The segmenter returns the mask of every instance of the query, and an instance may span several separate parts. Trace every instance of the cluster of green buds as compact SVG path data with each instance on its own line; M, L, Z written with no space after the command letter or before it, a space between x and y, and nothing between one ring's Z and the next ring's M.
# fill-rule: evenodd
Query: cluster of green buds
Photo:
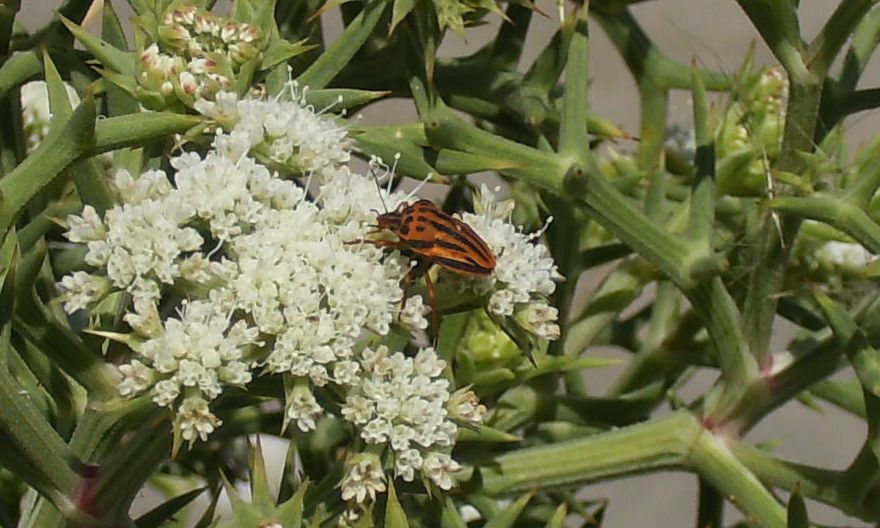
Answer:
M761 195L766 191L768 169L780 150L785 118L785 104L788 88L788 81L779 67L766 67L756 72L748 72L740 75L731 94L731 100L717 122L716 147L719 161L718 178L720 190L734 194L749 195Z
M201 99L212 100L219 91L228 90L244 64L258 59L263 45L263 35L260 27L217 16L206 10L190 5L169 7L163 14L157 32L157 41L140 53L137 77L140 89L163 102L159 106L171 106L177 99L189 107Z
M157 1L153 6L142 6L135 19L139 32L137 51L128 52L91 36L76 24L66 20L67 27L90 51L103 57L101 72L105 79L126 91L146 109L188 111L199 101L214 101L219 92L228 92L243 95L261 84L269 73L276 70L286 78L286 61L310 48L306 44L289 42L280 36L273 18L274 2L239 1L229 16L215 15L199 2L177 2Z

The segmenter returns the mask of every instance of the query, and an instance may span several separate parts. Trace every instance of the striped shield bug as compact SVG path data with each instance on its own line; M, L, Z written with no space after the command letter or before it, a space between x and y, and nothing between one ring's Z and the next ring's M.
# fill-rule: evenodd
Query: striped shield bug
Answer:
M351 243L368 243L381 247L398 250L417 262L416 266L410 268L404 276L404 289L401 309L405 308L410 284L417 269L423 269L432 311L432 326L435 336L439 328L435 289L427 269L434 264L456 274L469 277L483 277L491 275L496 265L496 257L483 239L468 225L441 210L431 200L421 199L411 203L402 201L394 211L387 211L377 215L375 229L370 234L389 232L397 236L397 240L358 240Z

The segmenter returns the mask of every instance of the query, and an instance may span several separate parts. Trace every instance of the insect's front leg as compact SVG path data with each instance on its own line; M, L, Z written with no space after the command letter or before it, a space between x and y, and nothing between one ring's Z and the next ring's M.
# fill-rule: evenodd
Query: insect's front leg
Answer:
M343 243L346 245L365 244L369 244L373 245L377 247L399 249L403 246L400 241L384 240L356 239L357 240L347 241Z

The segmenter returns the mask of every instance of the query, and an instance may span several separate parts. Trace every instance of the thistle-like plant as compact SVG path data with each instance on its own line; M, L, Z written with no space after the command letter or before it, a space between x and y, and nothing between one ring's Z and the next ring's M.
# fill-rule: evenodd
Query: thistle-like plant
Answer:
M876 141L850 155L843 126L848 115L880 106L875 88L856 88L880 36L880 10L869 0L843 0L811 42L800 33L797 1L738 1L779 64L759 68L750 54L733 76L677 62L656 46L623 0L559 4L559 29L524 73L517 69L535 7L529 2L388 0L343 2L236 0L224 14L207 1L129 0L136 14L130 42L109 1L104 3L99 37L82 27L91 2L68 0L48 27L27 35L15 24L18 2L0 3L0 95L6 103L0 145L0 524L25 527L90 526L240 526L599 526L607 503L588 499L592 482L661 470L687 470L699 480L699 526L721 526L726 503L741 511L748 526L810 527L805 497L871 523L879 522L878 373L878 145ZM745 435L774 410L794 398L812 406L824 400L866 420L868 435L848 467L832 471L752 445ZM438 205L485 242L497 261L491 273L465 277L441 257L450 239L413 240L375 229L377 215L415 201L428 181L442 185ZM603 28L626 61L640 93L641 129L625 132L588 108L590 21ZM491 42L468 57L437 58L443 35L500 15L500 28ZM419 113L415 122L373 126L347 116L388 95L410 99ZM613 364L593 351L609 344L633 353L604 395L585 385L584 370ZM271 492L262 450L247 443L254 434L279 436L289 445L279 490ZM667 127L669 92L691 91L693 129ZM165 492L169 501L133 521L130 508L144 485ZM692 401L678 394L698 367L718 372L717 381ZM319 19L338 6L345 26L337 40L325 40ZM770 347L780 317L800 328L781 351ZM594 293L576 296L578 281L601 266L607 271ZM493 190L469 177L486 170L505 183ZM420 219L421 225L453 237L455 225ZM207 511L195 512L194 500L203 492L213 498ZM429 284L435 284L438 314L430 314ZM850 382L834 375L849 368Z

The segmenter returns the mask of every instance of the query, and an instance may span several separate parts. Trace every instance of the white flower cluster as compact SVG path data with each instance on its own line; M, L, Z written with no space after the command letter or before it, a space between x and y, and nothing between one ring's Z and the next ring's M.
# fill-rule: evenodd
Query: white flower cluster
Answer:
M233 123L234 127L220 146L234 159L250 150L265 159L301 173L320 171L347 163L350 158L349 145L346 128L314 111L305 101L305 89L300 91L295 82L291 80L285 88L286 98L252 98L239 99L234 93L226 92L217 94L216 101L200 100L195 103L195 109L223 124Z
M490 293L488 309L498 316L515 316L518 322L528 331L544 339L555 340L561 335L557 322L558 310L548 303L548 297L555 291L555 282L563 279L546 247L535 241L542 235L542 231L530 234L523 233L520 227L510 222L513 205L513 201L497 202L494 195L484 184L481 189L479 199L475 205L478 214L464 213L461 218L478 233L494 252L498 261L491 277L473 280L468 278L467 284L482 293Z
M468 390L453 393L443 374L445 363L429 348L412 357L380 347L360 350L355 341L366 335L386 335L396 322L412 331L427 328L425 301L418 295L409 299L406 310L401 310L402 280L412 264L404 255L357 241L368 235L378 210L395 207L408 196L377 189L374 181L347 168L350 153L343 129L305 106L301 98L286 100L253 97L241 100L221 94L215 102L201 108L222 124L207 154L184 153L170 159L172 174L152 169L138 176L119 170L112 181L120 203L101 216L90 206L68 218L68 240L87 246L85 261L94 271L78 271L61 279L62 300L68 313L93 306L112 292L126 291L134 302L123 320L132 328L129 335L104 333L125 343L135 352L129 362L120 366L119 393L126 398L148 393L157 405L175 410L175 432L181 440L205 439L221 423L209 406L228 387L244 387L256 373L286 375L292 382L286 395L285 422L304 432L314 430L327 405L349 422L372 456L387 456L396 476L412 481L418 475L442 489L450 489L457 463L447 454L454 445L458 423L479 424L487 411ZM509 213L485 192L484 214L464 217L486 240L499 257L495 275L472 284L490 298L493 312L507 314L538 313L529 323L546 338L556 313L541 301L552 292L557 273L544 248L500 218ZM347 500L365 501L384 490L384 465L373 460L351 465L342 491ZM303 170L309 181L283 180L255 158L254 153Z
M450 474L459 468L458 464L447 455L436 451L453 447L458 427L450 420L447 405L450 397L448 380L441 376L446 365L431 348L423 349L412 359L399 352L392 354L383 346L376 349L365 348L359 360L363 373L355 379L341 411L343 418L357 426L361 438L368 444L387 444L393 451L395 474L407 481L413 481L417 472L429 478L442 489L450 489L452 485ZM482 420L482 416L475 416L476 424Z
M21 86L20 95L25 145L28 153L32 152L45 138L49 132L52 115L49 101L48 88L45 81L31 81ZM71 105L76 108L80 103L80 98L73 87L65 82L65 88Z

